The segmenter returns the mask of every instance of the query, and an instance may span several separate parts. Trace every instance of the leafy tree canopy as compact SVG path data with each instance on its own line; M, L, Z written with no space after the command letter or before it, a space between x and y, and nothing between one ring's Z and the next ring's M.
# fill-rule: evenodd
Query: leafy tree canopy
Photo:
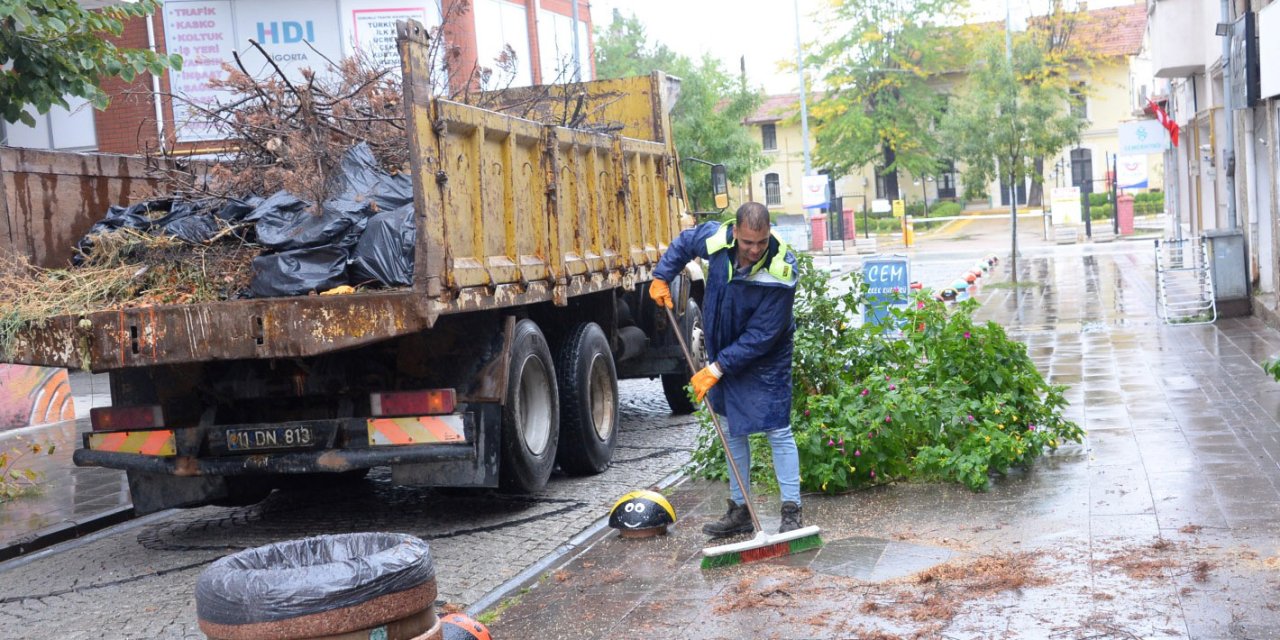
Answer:
M939 158L939 142L935 126L946 104L934 79L943 73L956 70L961 48L942 26L965 4L949 0L920 0L904 3L899 0L838 0L830 10L819 17L823 24L823 35L805 64L817 72L826 88L825 95L816 101L810 113L814 122L817 163L839 174L873 163L886 172L904 169L918 176L933 173Z
M708 55L696 60L675 52L663 44L649 41L643 25L634 15L626 16L615 10L612 21L606 26L598 27L595 43L597 76L604 78L644 75L657 69L682 79L680 95L671 113L673 135L683 158L697 158L726 165L729 180L740 184L750 179L752 172L769 164L758 143L741 123L757 109L761 102L761 92L748 89L744 82L731 77L720 61ZM711 201L709 168L696 163L684 162L682 166L692 206L708 207Z
M1053 50L1045 47L1046 41L1029 33L1015 39L1011 61L1006 54L1003 33L993 33L979 45L979 52L964 84L951 102L942 130L952 155L966 164L962 174L967 184L986 184L999 178L1016 185L1030 175L1037 183L1043 178L1035 168L1036 159L1054 156L1079 138L1087 122L1079 112L1070 109L1072 84Z
M181 69L182 59L177 55L162 55L151 51L116 47L107 37L121 35L126 20L148 16L160 8L160 0L141 0L137 2L116 4L97 10L86 10L75 0L0 0L0 115L7 121L35 125L34 118L23 109L32 105L39 114L47 113L52 106L68 107L66 96L84 98L99 109L105 109L110 97L98 87L102 79L116 76L129 83L139 74L147 72L158 75L169 69Z

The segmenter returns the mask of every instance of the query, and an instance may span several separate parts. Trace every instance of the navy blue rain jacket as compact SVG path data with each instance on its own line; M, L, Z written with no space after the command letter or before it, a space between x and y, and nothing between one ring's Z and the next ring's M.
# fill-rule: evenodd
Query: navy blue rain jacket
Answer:
M713 410L727 417L730 434L737 436L789 426L791 405L793 336L794 332L793 307L797 280L796 257L776 235L771 236L769 249L750 275L735 275L736 248L731 224L708 222L683 232L673 240L654 271L655 277L670 283L693 258L706 259L708 267L702 313L708 359L720 366L723 376L708 394Z

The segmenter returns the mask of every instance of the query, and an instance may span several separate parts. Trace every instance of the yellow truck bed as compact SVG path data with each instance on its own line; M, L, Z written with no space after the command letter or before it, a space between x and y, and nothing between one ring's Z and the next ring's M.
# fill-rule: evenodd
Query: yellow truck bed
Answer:
M343 296L276 298L123 309L56 318L21 330L2 360L18 363L103 370L198 361L308 356L368 344L431 328L442 315L547 302L566 306L572 297L643 282L678 229L683 200L668 117L670 80L663 75L519 89L488 96L493 104L516 101L539 91L588 116L577 129L564 127L436 98L427 82L426 36L415 22L402 25L400 40L417 221L414 285L409 289L376 290ZM81 206L66 206L67 218L41 204L45 224L32 224L33 200L16 198L15 187L46 178L11 166L2 177L6 246L48 263L52 251L42 229L53 227L83 233L90 223ZM90 169L77 178L83 183L118 188L116 204L137 197L135 184L121 179L103 180ZM61 190L73 189L75 176L60 175Z

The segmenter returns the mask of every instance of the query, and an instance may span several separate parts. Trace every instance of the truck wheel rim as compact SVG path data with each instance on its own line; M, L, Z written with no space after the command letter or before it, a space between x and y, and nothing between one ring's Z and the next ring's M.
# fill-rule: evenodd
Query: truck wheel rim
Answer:
M596 354L592 359L589 372L589 397L590 409L594 430L598 439L602 441L608 440L614 428L615 405L616 401L611 383L609 370L603 354Z
M689 346L692 356L699 366L705 365L707 360L704 342L704 334L700 321L691 328L689 339Z
M527 450L534 455L539 456L543 454L547 446L551 425L550 377L541 360L532 355L527 357L522 365L520 379L520 415L519 428L522 442Z

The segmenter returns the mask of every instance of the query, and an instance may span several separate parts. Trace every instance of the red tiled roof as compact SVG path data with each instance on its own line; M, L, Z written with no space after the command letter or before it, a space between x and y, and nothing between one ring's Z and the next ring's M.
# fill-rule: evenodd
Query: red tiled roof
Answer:
M758 109L744 120L744 124L761 124L781 121L797 113L799 109L799 93L789 93L766 96ZM815 101L821 99L825 95L821 92L814 92L809 94L808 100L810 105Z
M1145 4L1135 4L1124 6L1100 9L1088 11L1083 19L1076 26L1076 32L1071 36L1077 45L1087 47L1097 55L1106 56L1137 55L1141 50L1146 29L1148 15Z
M1144 3L1129 5L1090 10L1076 18L1071 36L1073 46L1084 48L1094 55L1105 57L1140 54L1146 29L1148 14ZM968 25L979 32L993 31L1004 34L1005 22L1001 20ZM1047 20L1045 16L1034 16L1030 19L1032 27Z

